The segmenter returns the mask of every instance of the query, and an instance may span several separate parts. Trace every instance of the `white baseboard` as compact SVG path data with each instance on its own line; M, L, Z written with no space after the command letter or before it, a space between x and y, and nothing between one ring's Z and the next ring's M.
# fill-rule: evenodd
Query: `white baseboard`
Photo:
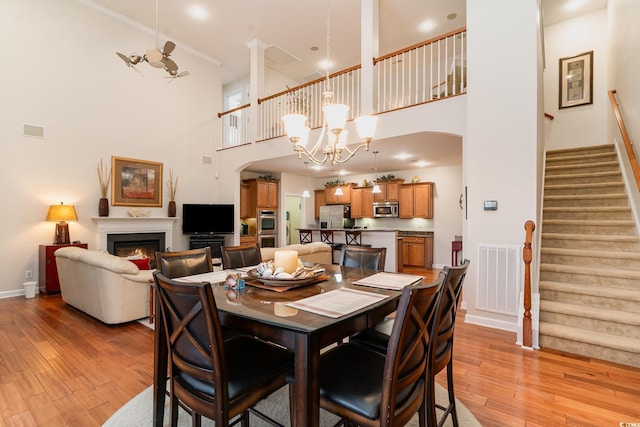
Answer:
M0 299L16 297L17 296L24 296L25 294L24 289L20 289L18 290L13 290L0 292ZM38 295L38 291L36 291L36 296Z
M502 321L495 319L488 318L479 316L471 315L467 313L465 316L465 323L474 324L491 328L503 330L511 332L517 333L518 327L516 323Z

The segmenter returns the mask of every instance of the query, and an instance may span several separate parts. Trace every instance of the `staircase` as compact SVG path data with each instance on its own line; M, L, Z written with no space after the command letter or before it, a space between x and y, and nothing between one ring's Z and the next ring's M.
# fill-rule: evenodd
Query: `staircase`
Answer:
M614 145L606 145L547 152L543 210L540 275L540 346L637 367L640 366L640 243Z

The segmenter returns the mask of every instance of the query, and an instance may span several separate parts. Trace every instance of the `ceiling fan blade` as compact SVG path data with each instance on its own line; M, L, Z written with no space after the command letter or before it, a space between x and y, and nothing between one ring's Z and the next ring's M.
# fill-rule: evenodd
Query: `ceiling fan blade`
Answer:
M156 68L161 68L163 69L167 66L161 60L159 61L155 61L151 62L151 60L149 63L150 65Z
M175 76L178 77L184 77L189 76L190 72L188 71L184 71L179 73Z
M119 52L116 52L117 56L121 58L127 65L127 66L131 66L131 61L130 63L129 57Z
M164 56L168 56L172 53L176 46L174 42L170 41L167 41L165 44L162 52Z
M150 49L145 52L145 56L148 62L150 63L157 62L161 61L163 57L162 53L155 49Z
M163 58L161 63L164 63L166 69L170 74L175 75L178 69L178 65L172 60L168 58Z

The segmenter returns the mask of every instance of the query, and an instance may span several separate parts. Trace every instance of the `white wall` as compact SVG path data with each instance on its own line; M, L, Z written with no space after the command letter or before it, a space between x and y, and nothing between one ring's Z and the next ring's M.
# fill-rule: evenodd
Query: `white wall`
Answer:
M468 215L464 229L464 255L471 260L463 294L467 305L466 320L491 326L515 330L517 320L514 316L478 309L478 275L486 271L478 263L477 248L482 244L522 246L525 237L524 224L529 218L537 222L536 202L537 198L538 108L538 33L536 0L491 0L481 2L467 1L468 54L469 88L467 96L467 136L463 145L464 184L468 189L467 207ZM498 200L498 211L483 211L483 200ZM521 281L509 284L511 292L516 292L523 286Z
M116 51L128 54L155 46L155 36L96 11L77 0L3 0L0 16L0 38L5 41L2 51L3 70L0 85L3 100L0 113L0 156L5 160L0 172L3 183L3 198L10 205L0 222L0 232L4 237L0 250L0 268L4 273L0 285L0 297L22 292L25 269L33 270L35 280L38 274L38 245L53 242L54 224L44 221L48 205L62 202L76 206L79 221L70 224L71 239L88 242L91 249L97 248L96 224L90 218L97 215L99 191L96 169L99 159L110 161L111 155L162 162L166 173L170 167L179 178L177 202L212 202L218 198L217 188L211 184L215 179L215 167L201 164L201 155L214 156L219 132L214 120L220 104L220 68L177 47L172 57L180 66L180 70L189 70L192 75L168 83L164 71L142 64L138 66L144 77L127 67L116 55ZM21 137L20 130L22 122L45 126L45 139ZM166 216L168 200L165 189L164 207L150 209L152 216ZM185 248L186 243L179 230L174 235L174 249ZM110 216L125 216L129 207L112 207Z
M582 146L603 145L611 142L607 137L607 112L611 107L607 96L608 64L607 29L607 9L601 10L550 26L545 27L546 70L544 72L544 90L545 94L544 105L545 112L555 117L549 127L549 137L545 149L550 150ZM559 58L572 57L593 50L593 104L582 105L569 108L559 109Z
M609 0L610 58L611 69L608 89L617 89L616 95L632 142L637 145L640 140L640 84L638 84L638 71L640 67L640 26L638 26L638 18L640 14L640 2L629 0ZM619 133L617 126L613 121L612 113L610 113L610 134L617 137ZM636 147L636 156L640 155Z

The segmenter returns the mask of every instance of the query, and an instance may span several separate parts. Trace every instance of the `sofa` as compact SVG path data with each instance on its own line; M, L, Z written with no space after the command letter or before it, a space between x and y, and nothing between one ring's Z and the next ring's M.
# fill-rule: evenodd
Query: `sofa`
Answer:
M314 242L306 244L294 244L276 248L261 248L261 256L263 261L274 260L274 252L280 250L294 250L298 252L298 256L303 262L325 264L332 264L332 249L330 245L320 242Z
M149 293L153 279L152 270L140 270L132 261L101 251L94 251L76 247L64 247L55 251L56 262L60 285L62 299L68 304L107 324L118 324L144 318L149 316Z

